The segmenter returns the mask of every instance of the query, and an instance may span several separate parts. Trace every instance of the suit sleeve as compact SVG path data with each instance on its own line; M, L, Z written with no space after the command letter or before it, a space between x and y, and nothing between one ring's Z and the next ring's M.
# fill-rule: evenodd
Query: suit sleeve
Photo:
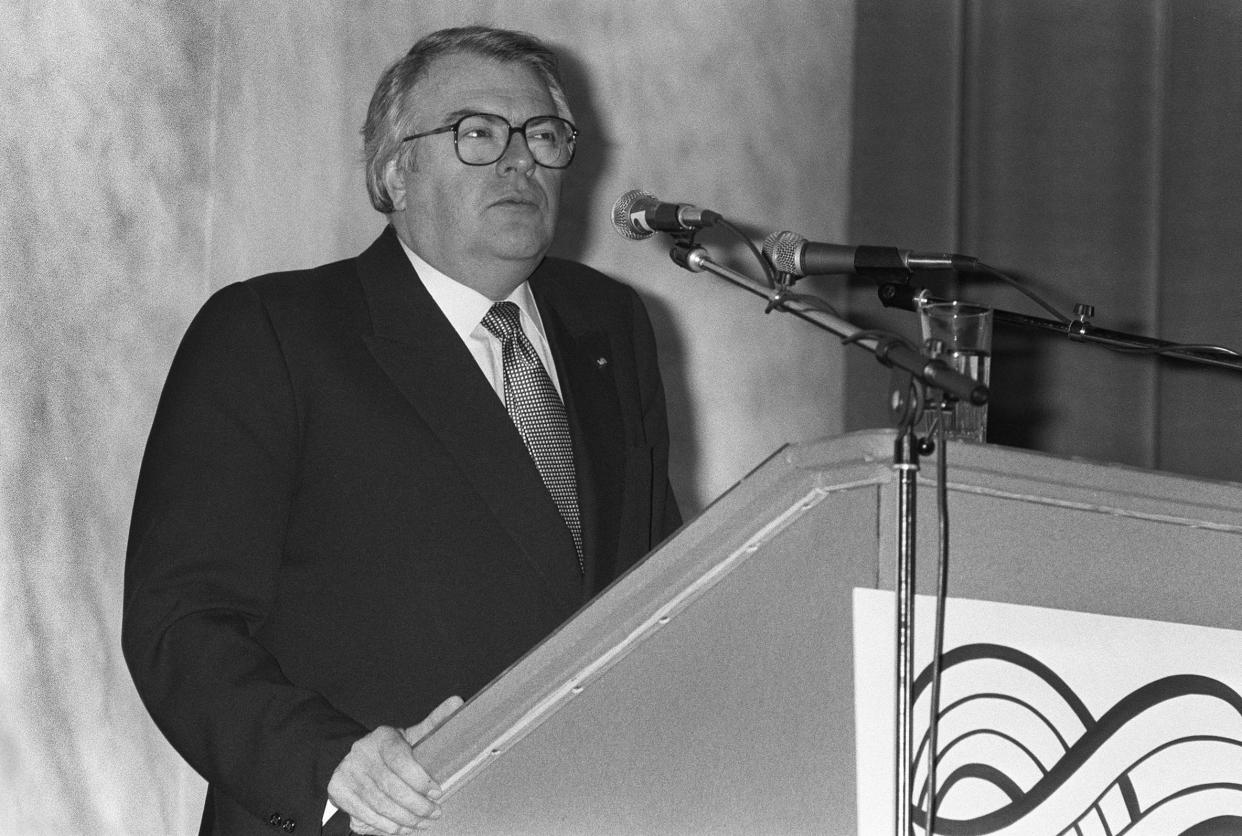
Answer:
M656 343L649 316L638 294L631 290L633 305L633 333L645 435L652 447L651 515L650 548L654 548L681 526L682 519L668 473L670 445L666 398L658 363Z
M298 422L295 395L274 330L255 290L248 283L228 287L210 299L190 326L175 357L153 423L138 482L126 562L122 644L133 680L152 717L180 754L218 790L265 821L274 815L299 822L305 832L318 832L330 776L352 744L368 730L337 711L318 694L291 684L257 637L269 608L281 567L285 527L298 477Z

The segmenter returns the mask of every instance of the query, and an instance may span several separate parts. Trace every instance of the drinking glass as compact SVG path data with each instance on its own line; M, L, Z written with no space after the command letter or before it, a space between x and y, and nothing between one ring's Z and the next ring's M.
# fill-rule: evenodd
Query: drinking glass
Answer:
M957 301L923 303L920 308L920 319L924 343L935 356L959 372L969 376L984 385L989 385L992 344L992 309L983 306ZM947 438L982 443L986 441L987 405L977 405L954 398L945 399L942 392L932 391L919 427L919 434L933 435L938 421L944 422Z

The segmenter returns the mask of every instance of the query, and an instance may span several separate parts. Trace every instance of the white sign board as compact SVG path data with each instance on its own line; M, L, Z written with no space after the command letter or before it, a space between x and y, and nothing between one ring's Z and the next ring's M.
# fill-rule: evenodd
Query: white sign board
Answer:
M1087 836L1159 836L1242 832L1242 632L1024 606L951 598L946 609L945 650L939 706L936 833L1041 836L1066 833ZM855 681L859 834L893 834L894 692L894 594L886 590L854 589ZM923 834L926 785L934 598L918 595L916 606L913 814L917 833Z

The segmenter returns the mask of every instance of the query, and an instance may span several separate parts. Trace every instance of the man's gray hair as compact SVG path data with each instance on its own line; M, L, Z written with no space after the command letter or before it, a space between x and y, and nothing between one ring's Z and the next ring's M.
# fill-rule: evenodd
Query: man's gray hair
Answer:
M401 138L412 133L416 103L409 100L409 94L415 83L422 79L435 59L452 54L467 53L494 60L524 64L534 70L545 83L559 116L571 120L571 113L560 77L557 56L536 37L525 33L482 26L469 26L439 30L420 39L409 51L382 74L372 97L363 130L366 183L371 203L378 212L389 213L395 209L384 180L384 170L389 160L398 159L399 165L404 163Z

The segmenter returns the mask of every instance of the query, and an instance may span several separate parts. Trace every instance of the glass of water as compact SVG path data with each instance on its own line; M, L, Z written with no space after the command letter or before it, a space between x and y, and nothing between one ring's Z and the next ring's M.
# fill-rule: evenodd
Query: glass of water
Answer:
M983 385L989 385L992 347L992 310L984 306L956 301L943 302L925 302L919 307L923 340L937 358ZM982 443L986 441L987 405L976 405L953 398L945 400L943 392L929 390L929 397L919 429L919 434L934 435L937 422L945 422L946 438Z

